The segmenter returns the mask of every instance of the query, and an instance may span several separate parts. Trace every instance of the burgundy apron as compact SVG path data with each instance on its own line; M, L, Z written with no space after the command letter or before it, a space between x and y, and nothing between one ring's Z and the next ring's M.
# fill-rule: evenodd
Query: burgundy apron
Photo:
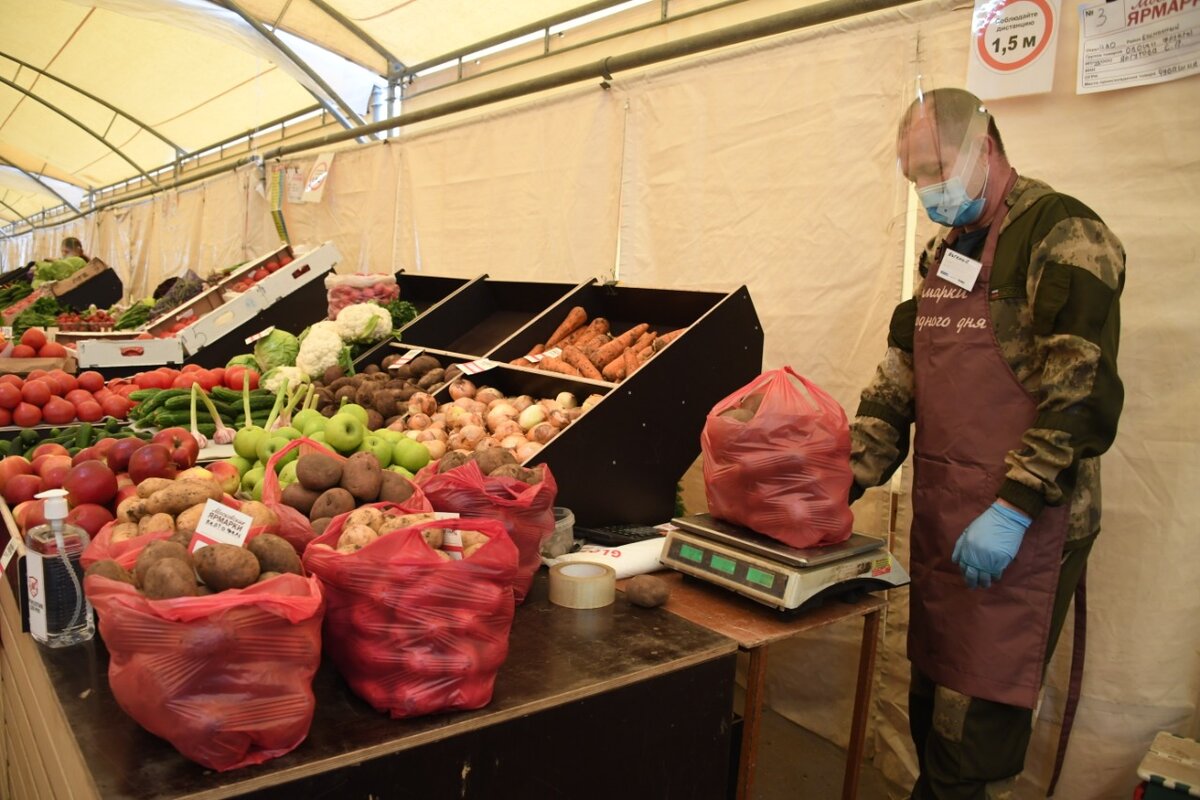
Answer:
M1042 680L1050 625L1068 522L1069 506L1046 507L1026 532L1015 560L989 589L968 590L960 570L950 559L956 542L967 526L993 503L1006 474L1005 454L1020 447L1021 436L1036 419L1036 401L1018 381L996 342L990 313L989 284L992 262L1006 213L998 214L988 230L979 277L970 293L936 276L944 246L926 277L919 302L914 348L916 430L914 448L914 516L911 539L911 614L907 651L912 664L932 681L965 695L1034 709ZM1017 176L1012 172L1004 195L1008 197ZM953 229L946 241L951 245L960 231Z

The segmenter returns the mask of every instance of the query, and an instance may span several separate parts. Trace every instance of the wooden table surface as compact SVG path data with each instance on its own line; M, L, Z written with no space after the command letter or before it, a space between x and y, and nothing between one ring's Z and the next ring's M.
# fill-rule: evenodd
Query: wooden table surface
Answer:
M660 609L636 609L621 595L610 607L589 611L576 611L551 605L548 601L546 572L540 572L525 604L518 608L511 635L509 658L499 672L491 705L480 710L393 721L354 695L328 662L323 664L315 679L316 710L309 737L295 751L261 765L219 774L186 760L166 742L146 732L120 710L107 682L108 654L100 640L56 652L37 646L35 658L43 663L51 694L69 722L86 770L101 798L117 800L206 800L228 797L408 749L562 705L735 653L736 642ZM10 615L14 609L10 594L5 609L5 638L13 635Z

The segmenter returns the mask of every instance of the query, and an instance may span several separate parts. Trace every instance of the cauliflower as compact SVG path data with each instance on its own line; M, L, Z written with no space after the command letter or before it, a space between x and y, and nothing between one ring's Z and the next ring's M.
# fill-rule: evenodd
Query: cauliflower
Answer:
M336 320L337 330L342 340L347 343L367 343L383 340L392 334L392 318L388 309L373 303L360 303L344 307L337 315Z
M308 380L308 376L298 367L290 366L282 366L271 370L263 376L262 387L275 394L283 389L283 380L287 380L290 387L294 388L298 383Z
M329 321L314 324L303 337L296 360L296 365L305 375L319 380L327 368L339 364L343 356L344 344L337 331L337 323Z

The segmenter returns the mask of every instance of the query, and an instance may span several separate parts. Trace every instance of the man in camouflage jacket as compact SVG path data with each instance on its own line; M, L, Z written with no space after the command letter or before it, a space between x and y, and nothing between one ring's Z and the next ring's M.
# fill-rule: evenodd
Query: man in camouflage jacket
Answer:
M925 192L945 198L950 159L943 166L924 164L912 141L921 124L931 129L943 159L949 142L966 142L969 127L976 124L983 151L980 171L964 171L965 199L984 209L974 225L940 215L947 225L926 247L919 260L921 280L914 298L900 303L893 315L885 354L863 395L852 428L853 502L868 488L885 483L908 456L910 425L939 425L939 416L920 413L917 402L921 330L931 319L918 313L919 298L934 303L954 289L932 279L945 247L979 261L990 218L998 227L985 304L999 355L1037 407L1032 421L998 467L993 506L961 534L965 541L989 512L1029 524L1050 508L1069 507L1045 656L1048 661L1100 525L1100 456L1114 441L1124 391L1116 367L1119 333L1119 299L1123 288L1125 255L1121 243L1090 208L1036 180L1012 172L995 123L976 97L960 90L939 88L912 105L900 126L901 165L937 222ZM910 721L922 772L911 795L916 800L979 800L1004 796L1023 767L1031 726L1031 709L978 697L934 681L914 666L910 698ZM992 581L1004 586L1004 565L1024 554L1018 532L1008 557L994 573L965 579L986 594ZM963 419L987 420L989 396L977 396ZM1014 180L1006 191L997 181L1011 172ZM956 546L953 560L969 575ZM914 505L920 501L920 486L914 486Z

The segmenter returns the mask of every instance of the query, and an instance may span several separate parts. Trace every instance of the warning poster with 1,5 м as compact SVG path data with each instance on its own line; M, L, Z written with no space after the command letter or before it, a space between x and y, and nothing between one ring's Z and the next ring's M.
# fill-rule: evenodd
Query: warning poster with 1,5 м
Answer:
M1200 0L1111 0L1079 6L1080 32L1077 94L1100 92L1164 82L1200 74Z
M967 89L985 100L1048 92L1052 88L1059 21L1059 0L976 0L972 22L967 77Z

